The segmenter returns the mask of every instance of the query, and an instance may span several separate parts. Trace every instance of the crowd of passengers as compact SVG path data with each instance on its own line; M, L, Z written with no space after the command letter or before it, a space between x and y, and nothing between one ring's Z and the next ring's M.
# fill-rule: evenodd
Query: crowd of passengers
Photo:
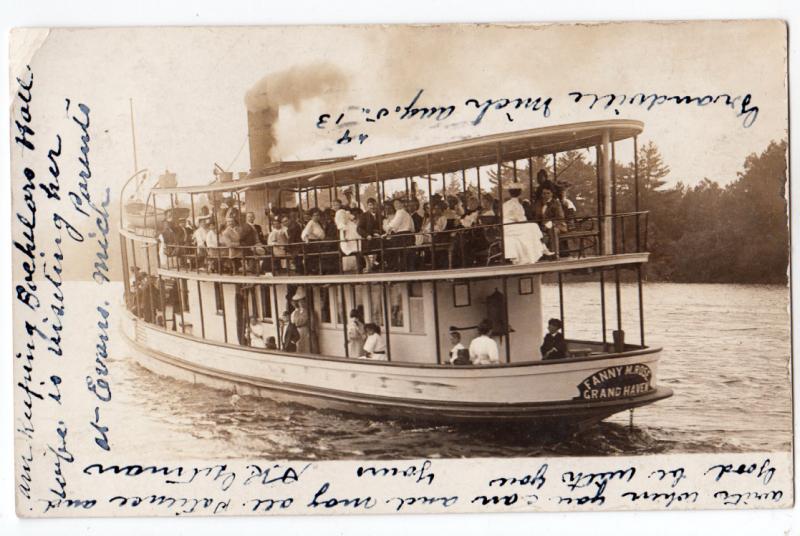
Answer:
M332 206L324 209L314 208L306 212L296 209L277 209L267 214L271 226L266 230L257 224L254 212L241 213L235 206L224 211L224 221L219 221L203 206L195 226L190 219L176 219L174 211L168 211L158 234L161 266L243 274L276 273L324 274L467 267L496 261L520 264L555 258L558 249L561 256L567 256L569 249L559 234L568 231L575 219L575 206L567 197L567 184L550 181L545 170L540 170L532 199L521 198L522 184L516 181L505 188L509 198L502 204L490 194L482 194L479 199L470 193L445 196L434 194L429 202L421 204L417 198L389 200L382 206L373 198L368 198L361 209L349 190L345 191L346 200L333 199ZM499 243L504 243L505 251L499 251Z

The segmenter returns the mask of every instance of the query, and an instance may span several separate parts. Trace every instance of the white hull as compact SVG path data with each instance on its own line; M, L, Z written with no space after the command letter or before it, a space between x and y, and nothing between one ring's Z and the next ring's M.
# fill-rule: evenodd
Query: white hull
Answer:
M598 421L617 412L671 396L671 390L656 387L660 349L642 349L606 357L577 358L549 362L535 361L508 365L472 367L447 367L406 363L392 363L280 353L209 342L167 331L128 316L123 322L123 331L131 342L141 364L159 374L247 394L282 400L298 401L315 407L336 409L356 413L441 421L557 421L567 424L584 424ZM645 371L644 377L622 374ZM613 386L621 380L632 385Z

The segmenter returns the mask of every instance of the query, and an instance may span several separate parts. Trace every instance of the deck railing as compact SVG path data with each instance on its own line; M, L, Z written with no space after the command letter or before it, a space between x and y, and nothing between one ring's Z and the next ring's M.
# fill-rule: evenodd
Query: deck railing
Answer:
M350 240L322 240L274 245L257 244L244 246L201 247L185 244L159 244L158 267L183 272L231 274L243 276L276 275L333 275L350 273L440 270L496 265L505 263L503 229L533 222L505 223L490 223L491 219L483 218L481 223L467 228L461 227L430 232L388 234L377 238ZM610 239L611 254L647 252L648 212L630 212L609 215L556 219L540 224L545 243L553 255L543 257L542 261L598 255L606 251L604 244ZM354 253L346 254L340 246L356 242ZM604 230L611 229L611 237L604 236ZM610 220L611 226L601 224Z

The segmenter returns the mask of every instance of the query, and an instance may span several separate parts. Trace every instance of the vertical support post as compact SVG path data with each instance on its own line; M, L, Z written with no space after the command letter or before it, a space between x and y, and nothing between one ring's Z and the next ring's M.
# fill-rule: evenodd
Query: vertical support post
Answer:
M466 173L464 168L462 168L462 190L466 195L467 191L467 188Z
M610 200L611 204L611 213L615 215L617 214L617 188L616 173L615 150L615 143L611 142L611 160L610 164L611 168L611 196ZM619 230L615 218L611 218L612 246L614 255L615 254L619 253L619 243L620 241L624 242L624 233L618 239L617 235Z
M335 170L331 172L332 178L332 190L330 194L330 198L331 206L334 198L338 199L339 192L338 189ZM353 207L348 207L351 208Z
M600 271L600 291L601 313L602 333L603 351L605 352L607 349L607 336L606 313L605 286L605 272L602 268Z
M182 325L181 328L181 333L185 333L184 298L184 294L183 290L184 284L185 279L176 278L175 281L177 285L178 289L179 302L180 312L180 317Z
M635 224L636 240L636 251L638 252L642 251L640 240L640 218L638 214L640 210L639 177L638 152L638 136L634 136L633 140L634 148L634 210L637 214L635 218L636 226Z
M272 226L273 214L271 208L271 189L265 185L264 189L265 195L265 200L266 206L265 210L264 210L267 222L267 228L268 232L272 232Z
M506 362L508 365L511 361L511 351L510 330L508 308L508 300L507 277L502 277L504 305L503 318L506 333L505 334L505 346Z
M602 182L600 179L600 161L602 158L600 155L600 145L594 145L594 168L597 181L597 185L595 189L595 195L597 203L597 232L598 236L597 245L597 254L602 256L603 252L603 191Z
M384 317L385 329L386 351L387 361L391 361L390 325L390 312L389 314L390 305L387 292L387 283L383 280L381 283L383 301Z
M555 183L557 180L557 153L553 153L552 155L553 163L553 182Z
M433 217L432 219L433 211L433 204L432 199L433 195L430 156L426 153L426 172L428 184L429 200L429 213L428 217L429 223L429 231L431 234L431 269L436 270L436 260L435 256L436 246L436 242L434 232Z
M135 287L133 290L134 299L135 315L138 319L141 312L139 306L138 291ZM132 260L134 268L138 268L136 257L136 241L133 239L130 240L131 244ZM136 285L137 281L135 278L134 285Z
M481 191L480 170L480 166L476 166L477 181L478 197L479 211L481 206Z
M147 267L148 281L152 276L149 249L149 244L145 243L145 250ZM152 319L155 319L155 314L153 301L152 284L148 283L148 291L150 298L150 315ZM161 300L163 305L163 291L162 293ZM161 281L161 277L159 274L159 282ZM164 320L166 323L166 317L164 314Z
M128 263L126 239L125 236L120 233L120 243L121 247L120 251L122 259L123 277L123 281L126 299L125 304L127 309L130 302L131 291L130 286L130 277Z
M200 280L196 280L196 287L198 296L199 308L199 313L201 332L201 338L205 339L204 314L202 295Z
M156 263L158 268L162 268L160 263L161 261L160 255L158 255L158 251L160 246L159 234L160 235L159 225L157 213L156 196L154 195L152 196L153 202L153 210L154 228L154 232L156 240ZM149 247L145 245L145 252L149 259ZM145 216L145 227L147 223ZM165 217L164 223L166 223L166 219Z
M351 357L349 354L348 333L348 320L346 304L343 284L337 285L338 289L338 293L342 318L344 342L345 357ZM359 356L352 356L357 357Z
M613 237L611 225L611 183L610 176L611 172L610 153L610 138L609 131L605 130L602 135L602 144L600 170L600 179L602 191L602 197L601 214L603 217L601 226L603 230L601 237L602 250L602 254L610 256L613 252Z
M242 299L244 306L244 314L242 320L244 324L244 327L237 326L237 342L239 345L243 345L247 342L247 338L249 329L249 320L251 315L250 306L250 293L247 285L242 284L238 290L237 288L237 295L240 290L242 294ZM244 336L243 340L239 340L239 329L244 331ZM237 318L238 316L238 310L237 312Z
M564 305L563 284L562 273L558 271L558 281L559 303L559 308L560 320L562 324L562 335L566 336L565 326L564 319L565 321L564 310Z
M222 311L223 328L224 340L225 343L228 343L228 336L226 312L225 301L225 283L219 283L220 287Z
M192 228L196 229L197 224L197 220L195 215L194 198L194 193L190 192L190 203L192 224ZM194 251L194 259L195 271L199 272L198 251L196 246L193 251ZM192 237L188 237L191 242Z
M441 364L441 349L440 334L439 315L438 304L437 281L433 280L432 282L433 298L434 326L436 354L437 364Z
M221 255L222 251L220 248L220 241L219 216L217 207L212 196L211 201L217 246L215 246L213 252L208 248L208 255L212 255L216 260L216 267L217 273L222 273L222 262ZM212 265L209 261L209 272ZM214 192L211 196L217 195ZM220 203L221 205L221 198Z
M614 267L615 281L616 304L617 326L617 330L621 335L622 331L622 321L621 298L620 278L619 267L617 266Z
M165 293L165 289L163 279L159 274L158 281L159 279L159 286L160 298L163 320L164 318L164 327L166 330L166 305L164 297ZM173 328L175 327L174 324L175 319L174 310L174 305L173 308Z
M283 349L283 343L282 339L280 326L278 306L277 289L275 284L268 286L269 291L272 295L273 309L272 313L273 321L275 326L276 332L276 338L277 344L279 349Z
M534 178L533 173L533 166L532 157L528 157L528 168L529 174L528 172L529 192L529 200L532 204L534 201L534 197L533 182Z
M640 340L641 346L644 347L645 345L644 314L643 299L643 289L642 266L643 265L639 264L637 266L638 290L639 314Z
M500 143L496 143L497 168L498 192L499 220L501 224L500 228L501 230L500 237L502 257L502 260L505 261L505 248L503 226L504 222L503 217L502 170L501 166L502 162L501 149Z
M446 175L443 171L442 174L442 179L443 183L442 188L442 196L444 201L446 202L447 198L446 183Z

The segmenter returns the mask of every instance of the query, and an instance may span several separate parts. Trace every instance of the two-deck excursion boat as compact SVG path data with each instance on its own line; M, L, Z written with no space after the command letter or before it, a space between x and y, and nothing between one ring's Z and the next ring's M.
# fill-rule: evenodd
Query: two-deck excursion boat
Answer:
M670 397L672 390L657 385L659 348L646 347L642 301L642 267L646 261L646 213L638 210L638 167L636 163L636 211L615 215L613 145L625 139L634 141L644 127L639 121L615 120L572 124L486 136L368 158L289 162L270 162L271 127L258 122L275 118L275 113L249 113L251 172L237 180L224 176L208 186L155 185L129 222L124 217L120 228L127 312L122 328L141 364L159 374L246 394L366 415L443 422L519 422L536 426L584 427L619 412ZM273 226L270 215L327 206L349 189L354 205L365 206L366 196L388 199L394 190L425 203L445 190L445 178L457 177L473 195L493 197L501 214L480 219L469 229L451 228L419 236L361 241L360 262L350 262L337 242L297 243L278 248L262 244L240 248L165 244L159 232L170 209L181 208L194 223L203 217L221 235L227 211L253 213L265 236ZM504 259L504 229L502 207L508 196L503 179L513 171L514 180L528 182L531 197L535 189L533 158L550 157L556 175L559 152L593 148L596 155L597 213L553 228L550 247L562 250L554 257L527 264L512 264ZM501 356L498 364L455 366L450 363L450 328L459 327L465 347L476 335L475 326L488 319ZM567 351L563 358L543 360L540 350L548 319L543 315L542 278L557 284ZM357 308L367 322L378 324L387 350L381 360L349 355L348 315ZM564 289L572 281L596 281L601 304L594 319L565 316ZM287 330L280 318L304 295L312 341L308 352L282 351ZM638 280L638 341L624 340L619 274L627 272L625 278ZM254 316L258 331L275 338L277 349L252 346L247 336ZM597 340L573 340L568 334L600 318ZM615 284L616 321L606 319L606 283Z

